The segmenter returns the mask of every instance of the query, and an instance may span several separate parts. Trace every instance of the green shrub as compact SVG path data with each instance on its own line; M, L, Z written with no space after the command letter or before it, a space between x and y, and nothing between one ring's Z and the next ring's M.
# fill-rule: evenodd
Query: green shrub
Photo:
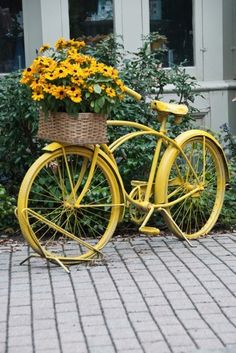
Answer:
M121 76L127 86L142 94L143 98L139 103L134 98L128 97L120 104L118 108L113 110L109 118L119 120L131 120L158 129L159 125L156 115L156 112L152 110L147 102L149 98L162 99L166 85L173 85L177 96L176 102L188 105L190 113L183 120L182 125L174 125L171 121L168 125L169 135L173 137L177 136L181 132L191 128L192 124L191 112L194 110L192 104L196 95L193 93L193 89L196 85L196 79L188 74L183 66L174 66L170 69L166 70L161 65L163 54L163 50L160 46L155 50L149 50L154 41L165 42L165 37L161 36L156 32L144 38L143 45L137 53L133 53L131 59L125 59L122 66L120 63ZM116 157L119 162L119 168L127 190L130 190L130 180L135 179L144 180L149 171L148 168L150 166L156 142L154 137L150 136L146 136L133 139L123 145L115 153ZM113 128L109 128L111 142L112 141L129 130L126 128Z
M150 47L155 39L165 40L161 35L155 33L145 38L142 48L128 59L123 60L123 50L119 40L113 36L107 38L95 44L91 43L88 50L89 54L93 55L98 59L109 65L118 66L125 84L143 95L144 99L138 103L132 98L128 97L120 104L119 108L113 110L109 118L119 120L132 120L158 129L158 124L155 113L150 109L150 105L146 103L146 99L151 96L158 100L162 98L166 85L173 85L177 96L176 102L187 104L190 112L181 125L168 124L169 134L173 137L192 127L191 112L195 110L192 106L196 95L194 88L196 84L196 79L186 73L184 66L175 66L167 70L162 68L162 63L163 50L159 48L150 52ZM38 111L36 105L32 102L28 89L19 83L21 72L15 72L0 79L0 183L4 184L8 194L16 195L23 177L28 168L41 152L42 144L35 138L38 122ZM144 179L148 171L147 166L150 162L155 143L155 139L151 137L140 138L132 140L123 145L115 153L126 188L130 191L130 179ZM234 211L236 207L236 161L232 159L232 155L236 154L236 146L231 135L224 132L224 136L227 155L231 154L231 160L230 166L231 172L231 188L227 191L225 201L220 220L222 226L231 226L236 223ZM126 133L127 128L109 128L109 135L111 141ZM13 209L8 202L9 209L8 214L13 218ZM10 198L13 206L14 201Z
M31 100L28 89L19 83L21 72L15 72L2 77L0 80L0 181L7 187L10 192L17 192L20 183L25 173L29 166L35 159L39 155L40 147L39 143L35 139L35 135L37 130L38 120L38 111L34 102Z
M150 51L150 46L155 39L165 40L158 34L153 34L144 39L142 48L129 59L123 60L123 47L120 43L120 39L113 36L107 37L104 41L92 42L88 47L88 53L94 56L101 61L109 65L118 66L126 85L140 92L144 98L140 103L136 102L133 98L127 97L118 108L113 110L110 119L132 120L155 127L159 126L154 113L145 101L146 97L152 95L159 99L163 93L166 84L176 84L179 101L189 104L193 101L192 89L195 84L194 79L186 74L185 69L180 67L175 67L171 70L165 70L161 67L162 49ZM28 89L19 83L21 72L16 72L2 77L0 82L0 179L10 194L17 194L20 184L27 169L38 156L42 145L35 137L38 123L38 111L36 105L31 99ZM155 141L152 137L132 141L123 146L116 155L120 163L121 174L124 179L127 190L130 190L130 179L145 178L146 165L150 163ZM126 129L109 129L110 140L114 140L126 131ZM191 120L189 115L180 129L188 129Z
M7 229L8 228L15 228L16 224L16 220L14 216L14 211L16 202L15 198L8 195L5 188L0 184L0 232Z
M230 175L229 185L226 191L223 208L221 214L219 218L219 223L222 227L231 228L235 228L236 224L236 211L235 213L236 207L236 137L231 134L227 125L225 123L222 127L221 133L219 137L220 141L224 147L225 152L227 156Z

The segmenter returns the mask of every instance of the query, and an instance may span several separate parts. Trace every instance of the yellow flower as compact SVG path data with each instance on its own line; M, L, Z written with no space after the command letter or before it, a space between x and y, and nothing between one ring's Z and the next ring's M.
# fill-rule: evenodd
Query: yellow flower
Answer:
M58 50L65 48L67 41L63 38L58 39L55 43L55 48Z
M50 45L48 44L46 44L42 46L41 47L39 50L39 53L43 53L44 52L50 48Z
M39 101L44 99L44 96L41 90L35 90L37 91L33 91L32 95L32 99L36 101Z
M51 93L52 84L50 83L44 83L43 87L43 91L46 93L52 94Z
M40 91L41 90L42 92L43 87L41 83L40 84L38 80L34 81L33 81L30 86L32 89L32 90L36 91Z
M82 77L74 76L72 78L71 76L71 81L73 84L80 85L82 86L84 83L85 82L83 78Z
M83 70L79 67L81 66L79 66L75 64L76 65L71 65L71 69L70 73L74 76L72 77L80 77L78 76L82 77L83 75Z
M44 45L40 48L40 55L35 59L30 67L24 70L22 74L21 83L30 87L32 99L39 102L40 105L44 104L46 110L62 108L69 111L83 111L89 107L93 112L94 95L94 91L104 98L110 97L108 99L104 99L104 103L101 110L104 112L108 111L111 100L117 102L123 99L124 83L119 77L118 71L112 67L97 62L95 58L80 51L85 45L83 41L77 41L73 39L67 40L61 37L55 44L55 48L50 48L48 44Z
M31 64L31 66L27 68L23 71L21 80L19 81L23 84L29 84L29 86L34 78L35 70L32 66Z
M57 86L53 85L50 90L50 93L57 99L62 100L66 97L67 93L66 95L66 90L64 86Z
M67 77L69 73L68 69L62 66L60 67L59 67L53 72L56 77L59 78L63 78Z
M71 39L67 41L65 45L65 46L69 48L73 48L80 49L80 48L85 46L85 42L83 41L77 41L73 39Z
M77 94L73 95L75 96L70 96L70 100L74 102L75 103L80 103L82 100L81 95Z
M115 90L109 87L107 88L106 89L106 93L108 96L112 98L116 96L116 94Z
M68 86L67 88L66 86L66 92L68 97L71 97L77 95L81 95L81 89L75 86L71 86L73 87Z

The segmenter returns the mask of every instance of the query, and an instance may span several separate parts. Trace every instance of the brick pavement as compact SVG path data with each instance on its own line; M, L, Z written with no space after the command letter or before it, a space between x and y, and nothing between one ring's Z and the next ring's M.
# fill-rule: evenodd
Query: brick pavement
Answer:
M30 249L23 243L13 247L11 252L8 245L0 247L0 353L117 353L192 353L197 352L236 353L236 235L225 234L205 238L194 242L198 247L192 248L172 236L151 238L139 236L130 239L116 238L105 247L106 262L91 266L83 265L71 267L71 275L66 274L62 269L52 265L47 265L42 259L32 259L28 264L18 265L29 254Z

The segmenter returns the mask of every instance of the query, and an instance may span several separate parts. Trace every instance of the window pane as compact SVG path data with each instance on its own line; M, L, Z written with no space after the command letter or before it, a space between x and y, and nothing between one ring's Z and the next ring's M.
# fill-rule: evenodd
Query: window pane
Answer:
M23 68L25 65L24 42L23 29L22 0L0 0L0 72L4 73Z
M185 60L186 60L185 65L189 66L193 65L193 42L192 19L192 0L149 0L150 10L150 32L156 32L167 37L167 51L164 62L165 66L169 66L172 64L179 64Z
M112 1L108 0L69 0L70 31L70 38L76 38L84 35L87 36L95 36L99 34L108 34L113 32L113 5Z

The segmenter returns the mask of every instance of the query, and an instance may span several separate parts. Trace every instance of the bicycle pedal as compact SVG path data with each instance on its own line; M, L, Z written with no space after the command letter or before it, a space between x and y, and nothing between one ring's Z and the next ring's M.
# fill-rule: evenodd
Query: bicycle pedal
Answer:
M156 236L160 235L160 230L158 228L145 226L144 227L140 227L139 230L142 233L152 236Z

